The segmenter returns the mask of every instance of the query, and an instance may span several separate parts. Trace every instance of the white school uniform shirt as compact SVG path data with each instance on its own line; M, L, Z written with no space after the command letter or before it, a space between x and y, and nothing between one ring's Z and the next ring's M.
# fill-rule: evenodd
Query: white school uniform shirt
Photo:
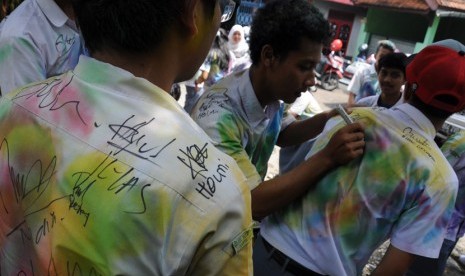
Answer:
M80 54L85 53L81 37L74 22L70 19L66 15L53 0L26 0L9 15L3 20L0 35L0 88L3 96L18 87L63 73L74 68L78 61Z

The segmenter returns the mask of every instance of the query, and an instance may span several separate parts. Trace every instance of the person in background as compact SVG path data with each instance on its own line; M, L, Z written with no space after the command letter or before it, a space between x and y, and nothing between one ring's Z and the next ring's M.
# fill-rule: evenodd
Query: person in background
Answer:
M448 223L445 237L438 258L429 258L417 256L405 276L422 276L424 275L439 276L443 275L448 259L457 243L460 238L464 236L465 232L465 129L450 136L441 147L442 151L457 175L459 183L458 190L453 212L451 218ZM459 257L459 263L465 256L465 254Z
M201 68L202 73L199 76L195 81L196 85L203 83L204 85L203 90L205 90L213 85L226 76L231 72L233 60L233 56L232 52L228 49L228 40L225 29L219 29L206 59Z
M244 176L233 159L217 149L204 131L200 129L169 93L172 84L191 78L205 59L222 19L229 20L222 12L232 5L230 1L193 0L174 1L158 0L73 0L78 25L88 46L90 57L82 56L74 70L16 90L0 100L0 275L70 275L76 272L83 275L252 275L250 193Z
M390 53L394 53L396 48L394 43L388 40L380 40L375 53L376 63L372 64L368 67L361 67L356 71L349 84L347 88L349 95L348 102L348 106L352 106L356 102L361 99L365 97L376 95L381 93L379 86L376 67L379 60L384 56Z
M193 78L185 82L186 90L186 99L184 108L188 114L192 111L192 109L203 93L205 88L208 88L230 73L233 61L233 55L227 46L227 40L226 31L220 28L218 31L207 57Z
M205 63L203 63L197 72L194 77L184 82L183 83L186 89L186 93L184 105L184 110L189 114L196 103L200 97L203 90L204 82L208 77L208 71L206 70Z
M404 101L402 95L402 90L406 80L405 70L407 57L404 53L392 53L381 57L378 63L378 80L381 93L377 95L369 96L361 99L356 102L356 106L366 106L390 108L402 104Z
M232 71L239 71L248 68L251 64L249 52L249 46L246 40L244 30L241 25L234 25L229 32L228 37L228 46L229 50L233 53L233 58Z
M405 92L406 103L388 109L354 108L349 116L353 121L362 121L365 129L365 152L361 157L335 169L322 177L313 190L309 191L283 210L272 214L262 221L260 234L254 245L254 275L287 275L291 273L298 275L362 275L362 271L372 253L389 238L390 246L372 275L403 276L416 256L431 258L438 257L457 194L458 179L453 169L434 140L436 133L451 114L465 109L465 46L455 40L444 40L428 46L418 53L407 67L407 82ZM328 144L329 139L347 123L338 116L329 121L324 130L314 144L308 158L312 156ZM449 78L440 78L445 73Z
M75 24L71 0L25 0L7 17L2 22L2 29L0 33L0 91L3 96L18 87L63 73L74 68L78 61L80 55L85 53L83 42Z
M251 37L251 56L253 64L249 69L231 74L213 86L204 93L190 115L208 134L214 142L216 147L233 157L247 178L252 196L252 211L254 220L259 220L289 204L313 186L320 177L335 167L363 154L363 127L356 123L342 129L332 140L330 145L289 173L264 182L268 161L275 145L286 146L299 144L319 134L327 120L333 115L334 111L323 112L305 120L283 120L283 105L281 100L290 104L313 84L315 79L314 69L320 59L323 43L329 38L329 24L320 12L305 0L274 0L257 10L252 24Z

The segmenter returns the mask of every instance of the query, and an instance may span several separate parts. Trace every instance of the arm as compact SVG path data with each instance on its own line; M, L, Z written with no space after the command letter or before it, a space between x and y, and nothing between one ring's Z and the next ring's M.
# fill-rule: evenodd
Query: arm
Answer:
M299 120L295 121L288 126L280 133L278 138L277 145L282 147L295 145L300 144L306 141L315 137L321 133L327 121L332 117L338 113L334 110L323 112L304 120Z
M194 80L194 82L196 91L197 93L199 89L198 86L203 83L208 79L208 75L209 73L207 69L206 71L203 67L201 68L200 69L201 73L198 77L198 78Z
M335 133L325 148L318 152L296 168L285 174L270 180L262 182L258 187L252 190L252 215L254 219L261 219L273 212L277 211L286 206L316 185L319 179L332 169L340 165L347 163L363 154L364 142L363 128L358 122L344 127Z
M377 268L375 270L371 275L376 276L395 276L397 275L402 276L406 272L413 261L415 257L415 255L405 252L391 245L390 245L388 249Z
M348 106L350 106L348 107L354 106L355 102L355 94L351 92L349 92L348 100L347 105Z

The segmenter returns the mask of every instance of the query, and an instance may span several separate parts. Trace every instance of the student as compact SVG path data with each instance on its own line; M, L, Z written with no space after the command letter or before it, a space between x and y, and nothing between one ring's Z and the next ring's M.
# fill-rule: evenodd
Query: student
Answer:
M457 175L459 183L457 196L453 212L451 218L448 223L445 237L438 258L429 258L418 256L416 258L406 275L409 276L421 276L425 275L438 276L442 276L446 267L447 261L451 254L459 239L464 236L465 232L465 130L462 130L450 136L441 147L442 151ZM459 257L459 262L465 257Z
M378 79L381 92L380 94L366 97L359 100L356 104L360 106L375 106L389 108L403 103L402 88L406 81L405 71L406 55L402 53L392 53L381 58L378 63Z
M277 267L285 271L305 271L306 275L317 273L325 275L360 275L372 252L386 240L390 239L390 246L373 275L403 275L416 256L437 258L453 208L457 190L457 177L434 140L437 131L450 115L465 108L465 76L461 73L465 68L465 46L456 41L447 40L438 42L423 49L407 67L406 103L389 109L375 110L368 108L355 108L350 115L351 119L363 121L365 129L365 152L362 157L335 169L320 179L313 191L307 193L286 209L272 214L262 222L260 236L254 246L254 263L255 275L286 275L279 272L272 273ZM345 124L339 117L329 122L309 153L310 157L327 144L332 135ZM445 73L449 78L438 78Z
M42 80L65 72L75 67L81 54L85 53L82 39L75 24L71 0L25 0L8 16L2 22L2 30L0 34L0 91L4 95L16 88L33 82Z
M93 0L74 2L77 19L91 57L82 56L74 70L15 91L3 98L0 104L0 275L68 275L78 272L83 275L246 275L252 274L250 194L244 178L233 159L216 149L204 131L199 128L168 93L173 83L191 78L204 60L220 24L221 13L220 1L200 0L178 1L152 0Z
M380 91L378 80L376 66L377 68L377 62L384 56L390 53L394 53L396 48L394 43L388 40L380 40L378 44L375 54L376 62L368 67L362 67L356 71L349 84L347 88L349 95L348 102L348 106L352 106L356 102L362 98L375 95L380 94L381 90Z
M258 220L290 203L311 188L322 175L337 166L360 156L363 152L363 132L361 124L353 124L342 129L332 140L329 146L291 172L267 181L263 181L267 168L267 164L274 146L296 145L311 138L320 133L328 118L332 116L331 112L320 113L307 120L282 122L283 106L280 100L290 104L310 86L314 86L314 69L320 59L323 43L328 37L328 23L319 11L305 0L279 0L269 2L262 8L257 11L253 21L251 33L251 57L253 64L250 69L231 74L205 92L193 110L191 116L212 138L218 148L234 158L247 177L252 195L252 211L254 219Z

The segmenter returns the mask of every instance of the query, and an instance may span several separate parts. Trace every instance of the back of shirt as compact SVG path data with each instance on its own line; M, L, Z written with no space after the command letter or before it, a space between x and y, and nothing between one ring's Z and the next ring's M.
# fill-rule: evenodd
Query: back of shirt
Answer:
M368 108L354 109L350 116L355 120L363 122L365 129L365 152L362 157L332 171L319 181L315 189L309 192L299 200L281 212L271 215L261 224L263 237L279 250L308 268L325 275L360 275L372 252L387 239L391 238L391 244L402 251L431 258L437 258L444 237L446 226L452 210L457 190L457 179L452 169L433 140L435 131L430 121L415 108L406 104L392 109L376 112ZM325 131L315 143L312 149L312 153L319 151L326 145L330 137L345 124L338 116L327 124Z
M78 272L85 275L208 275L223 272L233 274L247 274L251 271L250 238L247 226L251 225L250 194L243 175L233 160L216 149L203 131L197 127L170 95L143 79L137 78L122 70L90 59L78 64L76 73L69 73L8 95L0 104L0 261L1 275L70 275Z

